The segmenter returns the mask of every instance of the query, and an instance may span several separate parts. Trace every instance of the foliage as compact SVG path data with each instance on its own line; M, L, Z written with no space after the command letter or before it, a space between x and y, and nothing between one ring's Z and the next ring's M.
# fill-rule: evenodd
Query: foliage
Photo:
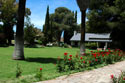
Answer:
M49 7L48 5L46 15L45 24L43 28L44 37L45 37L43 42L44 44L45 45L50 42L52 41L52 36L51 38L52 34L51 28L50 25L50 20L49 11Z
M16 71L16 78L19 78L21 76L22 72L22 71L18 63L17 62Z
M30 19L28 18L26 23L25 24L24 35L24 39L28 44L30 46L34 45L34 42L36 34L34 29L34 25L30 23Z
M112 78L113 83L125 83L125 72L121 71L121 74L118 78L113 75L111 75L111 80Z
M15 0L3 0L1 1L2 7L0 7L0 11L1 13L0 18L1 16L1 22L3 23L3 27L1 28L3 28L3 32L5 36L5 45L6 43L11 44L11 40L15 38L14 37L13 27L16 22L16 14L18 5ZM8 43L7 41L8 39Z
M77 23L77 11L75 11L75 23Z
M77 22L76 18L77 20L77 15L74 16L74 12L70 12L72 11L64 7L59 7L55 9L55 13L49 15L49 23L48 22L49 26L50 29L47 29L47 32L53 34L51 35L47 38L52 39L52 42L58 42L59 44L61 36L61 35L64 30L64 42L68 44L70 44L70 39L73 35L74 30L78 27L76 27L77 25L76 20ZM43 33L45 31L46 27L46 22L43 27L44 27L43 29ZM46 19L48 16L48 15L46 15ZM46 35L45 32L44 35ZM77 14L76 12L75 14ZM46 20L47 22L47 19Z
M35 76L40 82L42 79L42 68L41 68L39 69L38 69L36 74Z
M124 43L125 41L122 36L125 35L125 23L124 25L125 19L124 21L125 17L125 12L123 11L125 8L125 1L123 0L100 0L102 1L98 0L91 0L89 8L89 11L87 16L88 18L88 25L90 28L89 27L89 32L100 33L111 33L111 37L113 41L113 45L117 48L119 48L124 49L125 45Z
M64 72L74 70L80 70L80 71L85 69L89 67L95 66L99 64L112 64L112 63L120 61L124 58L125 58L125 56L123 54L122 50L118 49L110 51L112 50L109 49L105 51L101 51L101 52L99 51L95 52L91 51L90 55L85 54L85 53L81 56L77 53L75 57L74 57L71 55L70 54L68 58L68 53L64 53L64 59L62 60L61 61L59 57L58 59L57 64L57 70L60 72Z
M0 8L0 13L1 11L0 16L0 20L3 24L3 28L2 26L3 30L2 34L3 32L5 36L4 40L5 40L4 44L12 45L11 44L11 40L14 39L14 35L13 26L16 25L17 21L17 17L18 3L16 0L0 0L0 4L2 5ZM30 14L31 16L31 12L29 8L26 8L25 15L27 18ZM8 43L7 41L8 39Z
M1 55L0 59L0 63L2 63L0 69L1 73L0 74L0 81L1 83L5 82L10 83L30 83L38 81L38 80L35 76L37 72L36 71L37 67L39 70L39 68L42 64L43 72L42 70L43 77L42 75L42 80L46 80L53 79L60 76L65 75L67 75L69 73L73 73L78 72L84 70L92 69L106 65L103 63L104 64L100 64L93 66L89 66L89 60L87 63L87 58L85 57L89 57L89 54L90 50L88 49L86 49L86 55L83 54L83 58L82 59L78 55L79 59L74 58L77 56L73 55L80 49L76 48L71 48L73 49L68 48L56 47L35 48L24 48L25 54L25 60L21 61L12 60L10 54L14 53L13 52L14 47L11 46L7 48L0 48L0 55ZM65 70L67 70L68 71L59 73L56 68L56 67L58 64L56 63L58 59L57 57L60 55L60 61L63 60L64 60L64 55L61 55L65 52L66 52L70 53L67 55L72 55L72 60L76 59L75 64L76 63L75 67L76 69L71 71L67 69L70 67L66 66ZM16 79L15 75L16 75L15 69L16 71L16 65L17 61L21 67L21 69L23 72L21 75L21 77L17 79ZM83 60L84 62L85 60L85 68L83 64L82 60ZM78 64L80 59L81 61L81 64ZM93 53L97 51L95 50L93 50ZM67 56L68 59L71 57ZM84 68L82 68L83 66ZM106 54L105 55L106 57ZM72 69L72 66L71 67ZM11 81L13 82L10 82Z

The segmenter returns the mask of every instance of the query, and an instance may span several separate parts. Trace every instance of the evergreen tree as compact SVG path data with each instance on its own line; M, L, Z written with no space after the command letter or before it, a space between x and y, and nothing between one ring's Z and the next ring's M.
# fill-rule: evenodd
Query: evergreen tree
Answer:
M75 19L74 12L70 12L72 11L64 7L59 7L55 9L55 13L51 14L50 13L50 17L49 20L50 18L49 23L50 23L49 28L51 29L47 29L52 35L51 34L48 38L50 39L51 42L51 40L55 42L59 42L57 43L59 44L62 32L64 31L64 42L68 44L70 44L70 39L73 35L75 28L76 30L76 25L78 24L75 23ZM45 28L46 24L44 24L43 29L44 35L46 38L45 34L46 35L44 31L45 31L46 27Z
M51 36L50 23L49 11L49 7L48 5L47 9L45 21L45 26L43 28L44 38L45 36L44 42L43 40L44 45L45 45L51 41L51 37L50 39Z
M125 23L124 25L125 21L125 11L124 13L125 7L125 0L105 0L107 1L101 0L91 0L89 9L88 18L88 26L90 27L89 30L90 32L101 33L111 33L111 37L113 41L114 44L112 45L118 47L118 48L122 48L122 50L125 46L124 41L125 43L125 38L124 40L122 36L125 35Z
M75 13L75 23L77 23L77 10Z

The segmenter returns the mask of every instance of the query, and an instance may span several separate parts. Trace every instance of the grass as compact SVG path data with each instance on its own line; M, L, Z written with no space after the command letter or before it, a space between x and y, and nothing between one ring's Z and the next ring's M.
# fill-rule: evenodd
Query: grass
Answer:
M43 68L43 77L44 75L45 79L49 79L62 75L66 74L66 72L64 73L57 73L56 68L54 64L56 63L58 57L63 58L63 56L64 52L68 52L70 54L75 55L78 50L79 52L79 49L77 48L67 48L53 47L37 48L26 48L24 49L24 53L26 60L22 61L14 60L12 60L12 56L14 49L15 48L11 46L11 47L2 48L1 46L0 51L0 80L8 80L16 78L16 66L18 62L21 68L23 73L22 74L23 76L32 75L33 75L37 72L35 71L41 67ZM88 49L87 52L89 51Z

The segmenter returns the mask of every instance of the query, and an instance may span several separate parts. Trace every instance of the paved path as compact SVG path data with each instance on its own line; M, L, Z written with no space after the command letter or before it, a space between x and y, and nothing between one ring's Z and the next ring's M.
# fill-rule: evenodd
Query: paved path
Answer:
M118 62L114 64L110 65L100 68L89 71L81 72L69 75L70 76L65 76L67 75L59 77L55 79L46 81L38 82L36 83L112 83L112 81L110 77L111 74L118 76L119 76L120 72L121 74L121 70L124 71L125 71L125 61L121 61L123 62Z

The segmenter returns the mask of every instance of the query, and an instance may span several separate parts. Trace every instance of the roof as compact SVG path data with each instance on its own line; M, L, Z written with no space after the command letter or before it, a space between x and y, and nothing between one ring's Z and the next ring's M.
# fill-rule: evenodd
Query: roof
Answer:
M112 40L110 40L110 33L97 34L95 33L86 33L85 36L85 41L98 42L112 42ZM81 35L82 34L78 33L74 35L73 36L70 40L71 41L80 41L81 39Z

